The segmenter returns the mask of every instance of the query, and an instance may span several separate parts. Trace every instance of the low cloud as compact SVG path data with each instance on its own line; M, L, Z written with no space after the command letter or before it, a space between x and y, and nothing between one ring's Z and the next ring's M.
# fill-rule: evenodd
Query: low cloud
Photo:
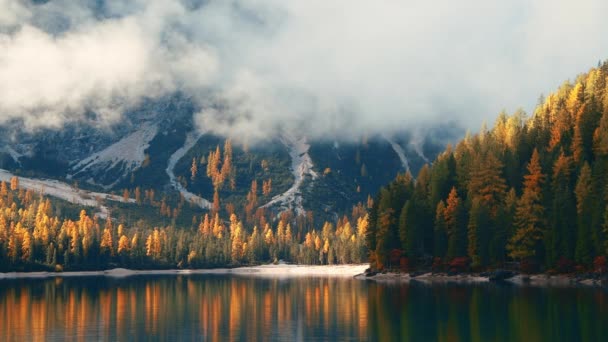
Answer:
M52 0L40 5L17 0L0 0L0 123L21 118L29 128L62 126L65 122L83 120L92 111L100 123L113 123L143 99L180 91L194 98L201 111L195 117L200 128L229 136L260 140L281 130L300 131L312 137L330 136L343 138L408 129L419 129L451 121L475 130L485 120L491 122L500 110L532 109L540 93L546 93L606 57L608 42L603 14L608 12L608 3L600 0L566 1L530 1L491 2L478 0L413 2L409 1L320 1L246 0L84 1Z

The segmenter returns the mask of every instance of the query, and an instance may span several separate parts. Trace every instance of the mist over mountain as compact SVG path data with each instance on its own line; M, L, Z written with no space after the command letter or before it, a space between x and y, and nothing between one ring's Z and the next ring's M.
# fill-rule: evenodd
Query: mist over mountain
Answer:
M542 1L530 4L524 0L492 5L479 0L468 0L455 7L444 1L417 3L346 1L320 1L290 2L271 0L198 1L194 0L152 1L31 1L1 0L0 14L0 122L19 121L26 129L59 128L68 123L91 120L97 126L111 126L120 122L135 108L148 101L180 92L193 100L196 112L195 121L198 129L250 142L274 136L278 130L293 130L312 138L331 136L354 141L364 135L391 134L405 129L422 131L448 121L474 130L503 109L512 112L522 105L529 112L536 103L536 95L547 91L569 76L602 59L608 40L590 39L601 24L608 5L602 1Z

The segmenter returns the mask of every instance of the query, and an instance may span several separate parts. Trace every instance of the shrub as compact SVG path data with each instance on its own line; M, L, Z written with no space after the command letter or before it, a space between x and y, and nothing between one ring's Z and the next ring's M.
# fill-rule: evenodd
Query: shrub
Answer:
M575 269L575 263L571 260L564 257L560 257L557 262L556 265L557 271L560 273L570 273L574 271Z
M593 269L594 273L602 274L606 273L608 265L608 262L606 256L596 256L593 262Z
M469 271L470 267L470 259L467 257L457 257L451 260L449 264L449 270L452 272L464 272Z
M537 262L533 260L529 259L525 259L520 262L520 271L525 274L530 274L538 272L539 267Z
M410 269L409 259L406 257L401 257L399 263L401 272L408 272Z
M433 272L438 272L443 271L445 270L445 266L441 258L439 257L435 257L433 260L432 266L431 267Z

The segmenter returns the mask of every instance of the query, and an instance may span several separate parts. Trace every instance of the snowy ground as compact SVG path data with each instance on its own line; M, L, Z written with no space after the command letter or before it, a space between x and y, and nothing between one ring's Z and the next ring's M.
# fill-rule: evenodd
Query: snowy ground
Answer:
M180 275L203 274L230 274L242 276L253 276L286 278L307 276L328 277L351 277L363 273L369 266L368 264L350 265L329 265L321 266L299 265L292 265L282 264L280 265L266 265L249 267L214 269L172 270L153 270L139 271L120 268L104 271L66 272L59 273L49 272L22 272L0 273L0 279L37 278L60 277L99 276L122 277L141 275Z
M313 164L308 152L310 146L307 142L305 137L298 138L292 135L286 135L281 138L284 145L289 149L289 153L292 161L292 172L294 176L294 182L291 188L282 194L276 196L262 207L269 207L278 205L284 210L291 208L295 210L296 214L304 214L305 211L302 205L301 187L306 176L311 176L314 181L318 176L313 169Z
M183 146L172 154L169 160L166 170L167 175L169 176L171 185L183 195L186 200L199 206L204 209L208 209L212 207L212 203L208 200L203 198L188 191L178 182L174 173L174 170L177 163L196 143L202 135L203 133L190 132L187 136Z
M75 204L95 207L99 209L97 216L104 218L108 216L108 208L102 205L102 201L107 200L119 202L125 202L122 196L113 195L105 193L94 192L78 189L68 184L56 180L42 179L34 179L22 177L18 177L20 187L26 189L36 191L46 195L62 199ZM10 182L10 179L15 176L7 170L0 169L0 181ZM134 203L135 199L129 199L128 203Z
M69 177L75 176L92 168L96 168L106 170L112 169L120 164L123 164L122 175L118 177L114 183L106 185L101 185L106 189L110 189L121 179L129 175L131 171L141 166L145 159L145 151L149 146L150 141L155 137L158 131L158 124L150 123L144 123L141 128L106 148L82 160L72 167L73 174Z

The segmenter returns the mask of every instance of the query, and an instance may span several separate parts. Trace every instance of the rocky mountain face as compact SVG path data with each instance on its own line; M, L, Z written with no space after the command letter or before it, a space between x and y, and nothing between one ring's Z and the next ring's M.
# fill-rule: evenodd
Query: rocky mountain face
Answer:
M181 195L204 210L208 208L213 199L214 186L211 178L206 175L208 153L224 148L225 138L198 131L193 122L195 107L189 99L175 95L170 97L143 103L136 109L124 114L121 121L108 127L96 124L94 113L87 123L73 123L58 129L48 129L31 132L21 129L18 123L10 123L0 127L0 168L28 178L50 178L95 191L120 193L126 189L154 189L157 193ZM330 138L312 141L297 133L281 133L267 141L248 146L232 143L232 184L220 188L219 195L223 204L229 203L243 207L251 190L253 181L257 183L256 207L264 207L278 212L288 209L301 213L312 210L322 216L335 217L349 211L353 205L375 195L381 186L393 179L397 173L408 170L415 175L422 165L435 157L448 141L460 133L453 129L439 128L421 139L414 140L404 127L404 133L394 136L372 136L349 142L336 141ZM196 175L192 173L193 160L197 167Z

